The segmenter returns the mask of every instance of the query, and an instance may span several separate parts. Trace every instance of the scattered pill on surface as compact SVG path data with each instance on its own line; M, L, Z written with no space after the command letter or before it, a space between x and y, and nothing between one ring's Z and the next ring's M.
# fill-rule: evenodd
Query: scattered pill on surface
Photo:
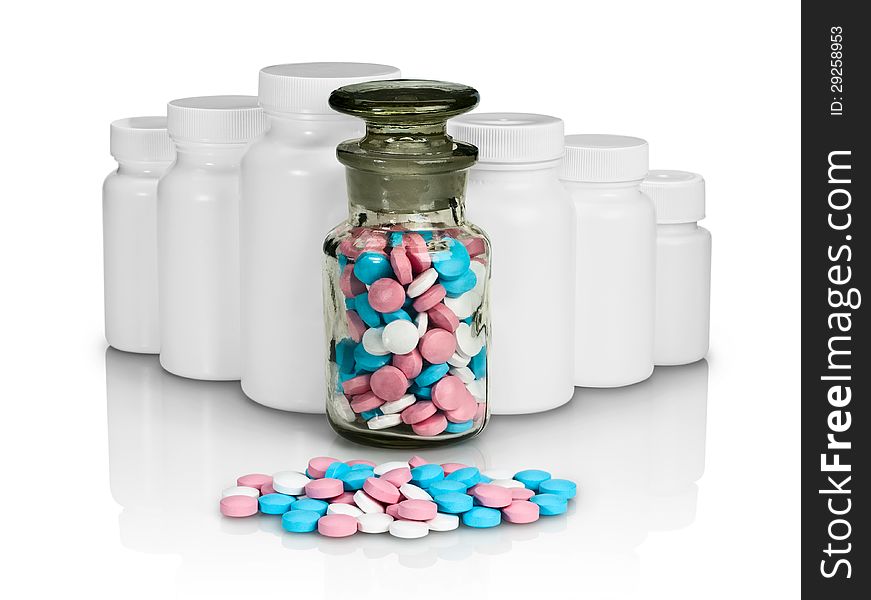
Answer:
M246 517L256 514L258 510L258 499L249 495L230 495L222 498L220 502L220 512L224 515L230 517Z
M261 493L259 489L249 486L244 486L239 485L226 488L222 491L222 497L238 496L239 495L249 496L255 498L259 497Z

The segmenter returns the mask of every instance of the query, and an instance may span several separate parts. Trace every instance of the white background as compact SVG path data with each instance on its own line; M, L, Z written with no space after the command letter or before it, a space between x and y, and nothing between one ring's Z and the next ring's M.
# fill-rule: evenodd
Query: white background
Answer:
M798 597L799 519L799 107L799 10L788 2L426 2L176 2L15 2L5 7L0 28L3 74L3 208L0 226L3 404L2 417L4 589L8 597L80 596L136 598L246 596L430 596L499 597L515 591L550 597L687 598ZM459 81L480 89L483 111L538 111L564 117L568 131L639 135L651 141L651 167L696 170L708 179L708 227L714 234L713 342L707 365L656 375L653 382L614 393L582 392L563 410L531 418L496 418L482 437L470 444L433 454L435 459L457 457L494 466L544 466L577 479L583 492L569 515L528 527L448 534L405 545L371 535L339 541L281 535L274 520L230 521L216 517L219 489L244 471L301 468L307 456L330 453L345 458L384 455L337 441L320 419L265 410L242 398L235 384L198 384L161 374L154 359L107 352L102 335L100 182L114 164L108 153L108 123L120 117L160 113L171 98L205 94L256 93L257 70L268 64L314 60L351 60L396 64L406 76Z

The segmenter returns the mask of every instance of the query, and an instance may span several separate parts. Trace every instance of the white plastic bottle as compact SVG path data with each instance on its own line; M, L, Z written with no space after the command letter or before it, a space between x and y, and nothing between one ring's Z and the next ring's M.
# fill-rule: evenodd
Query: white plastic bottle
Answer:
M346 84L399 77L399 70L387 65L352 63L302 63L266 67L259 72L259 100L270 124L267 133L249 148L242 162L240 215L242 295L242 388L255 402L279 409L323 414L323 350L319 348L324 338L322 288L322 244L324 235L348 215L344 167L335 159L338 142L363 135L363 121L330 110L327 100L331 91Z
M478 162L469 172L466 200L468 218L485 230L492 243L494 257L491 268L491 313L495 331L488 359L491 411L495 414L524 414L545 411L567 403L573 397L574 331L575 304L574 296L575 219L571 199L558 181L558 165L563 152L564 126L562 120L550 116L518 113L471 113L448 121L448 132L455 139L473 144L479 148Z
M169 372L194 379L234 380L240 377L239 192L239 174L241 158L250 142L264 131L265 119L255 96L213 96L174 100L168 104L168 129L177 149L177 159L158 185L158 236L160 280L161 365Z
M561 179L574 200L577 218L577 239L575 355L575 385L586 387L614 387L633 384L648 378L653 370L654 301L655 289L655 220L653 204L640 190L640 185L648 170L648 143L641 139L621 135L568 135L561 171Z
M650 172L642 184L642 190L654 201L657 223L656 300L654 363L658 365L680 365L698 361L707 354L709 342L711 262L712 237L709 231L697 224L705 215L705 182L701 175L683 171L655 170Z
M159 351L157 224L157 183L173 160L176 152L166 130L166 117L153 116L122 119L110 124L110 152L119 163L118 169L109 174L103 185L104 304L105 308L105 336L110 346L123 351L155 354Z

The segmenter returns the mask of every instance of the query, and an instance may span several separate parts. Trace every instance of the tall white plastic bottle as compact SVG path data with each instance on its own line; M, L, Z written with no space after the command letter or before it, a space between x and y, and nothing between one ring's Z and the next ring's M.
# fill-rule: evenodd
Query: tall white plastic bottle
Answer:
M657 220L656 299L654 359L655 365L679 365L698 361L707 354L709 343L712 238L710 232L697 224L705 217L705 182L701 175L689 172L669 170L656 170L650 172L642 184L642 191L654 201Z
M323 305L321 297L322 279L322 243L325 234L348 215L344 167L335 159L338 142L364 135L363 121L334 112L328 105L329 94L338 87L364 81L399 78L400 72L394 67L375 64L326 62L277 65L261 69L259 79L259 100L268 118L269 129L261 139L251 145L242 162L240 219L242 294L242 386L246 395L258 403L279 409L323 414Z
M103 186L104 303L105 307L105 334L107 342L116 349L132 352L154 354L159 352L157 221L157 181L165 172L174 158L175 150L167 132L165 116L123 118L110 124L110 152L119 163L118 169L108 175Z
M653 372L653 354L656 228L653 203L639 188L648 170L648 143L641 139L622 135L568 135L560 177L573 199L577 217L577 237L575 355L575 385L586 387L614 387L633 384L648 378Z
M492 243L494 257L491 267L491 311L494 330L492 347L488 355L488 375L491 409L494 414L525 414L546 411L568 402L573 396L575 292L574 279L575 247L575 219L571 199L558 180L558 169L564 146L564 125L562 120L551 116L519 113L473 113L449 120L448 131L453 138L479 147L478 163L469 172L466 199L466 211L470 220L485 230Z
M161 365L169 372L194 379L235 380L240 378L239 193L239 173L242 156L250 142L262 133L265 127L264 115L254 96L213 96L174 100L168 104L168 130L177 147L177 159L158 185L158 236L160 280Z

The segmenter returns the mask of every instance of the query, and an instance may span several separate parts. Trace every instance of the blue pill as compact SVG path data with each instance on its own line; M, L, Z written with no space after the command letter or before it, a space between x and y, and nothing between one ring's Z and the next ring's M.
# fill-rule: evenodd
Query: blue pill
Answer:
M537 492L541 483L551 478L551 474L542 470L531 469L521 471L515 474L514 479L523 483L526 488Z
M530 501L539 505L539 511L541 516L552 516L565 513L567 509L567 500L560 496L553 494L536 494L530 498Z
M302 498L293 503L291 507L291 512L296 511L302 511L315 512L321 516L325 515L328 507L328 503L322 500L310 498Z
M473 499L470 495L460 492L453 492L446 492L433 497L434 502L437 504L439 512L454 514L459 514L473 509Z
M337 257L339 268L340 271L343 271L348 262L348 258L343 254L339 253Z
M413 484L425 489L434 483L445 478L444 472L441 466L437 464L425 464L411 469L412 481Z
M413 233L418 233L425 241L429 241L433 239L433 231L431 230L417 230Z
M353 373L355 365L354 352L358 344L349 338L344 338L336 344L336 361L339 367L340 372L347 373Z
M271 493L260 496L258 500L260 512L274 515L283 514L288 511L297 499L293 496L277 493Z
M456 298L473 289L477 283L477 275L470 269L457 278L453 279L440 278L439 281L446 291L448 297Z
M352 297L348 298L345 298L345 302L346 310L354 310L355 308L355 299Z
M350 467L352 471L362 470L374 472L374 466L364 463L356 463Z
M365 324L371 327L378 327L381 323L381 316L370 304L368 298L368 292L365 292L355 297L355 308L358 314Z
M442 240L447 246L447 248L433 253L432 257L433 267L443 279L455 279L459 277L469 270L470 264L470 257L464 245L453 238L446 237Z
M402 245L402 237L403 237L401 232L391 232L389 235L389 244L394 247Z
M421 387L414 385L409 391L418 398L428 400L432 398L431 387Z
M385 323L389 323L397 320L401 320L412 321L410 316L403 308L393 312L385 313L382 315Z
M576 484L572 481L563 479L550 479L543 482L539 485L539 494L550 494L559 496L568 499L575 497L577 490Z
M392 277L392 268L388 259L385 255L369 252L364 252L358 257L353 270L354 275L363 283L370 285L379 279L387 277Z
M478 506L473 508L462 515L462 521L466 526L476 528L486 528L498 526L501 522L501 515L500 511L496 509Z
M422 370L422 371L414 381L420 389L430 386L447 374L450 368L447 363L440 363L431 365Z
M473 486L481 482L481 472L475 467L465 467L452 472L446 476L446 480L458 481L469 487Z
M365 481L375 474L370 470L358 469L352 469L347 473L340 477L345 491L356 491L362 489Z
M324 477L334 479L341 479L342 475L343 475L351 470L350 466L342 462L337 461L330 464L325 471Z
M354 350L354 354L355 364L358 369L370 372L373 372L385 365L391 360L391 354L380 356L373 355L367 352L363 344L359 344Z
M378 408L360 413L361 418L363 418L366 422L377 416L383 415L383 412Z
M468 366L475 376L476 379L480 379L486 376L486 348L482 348L480 352L473 357L472 357Z
M445 480L437 481L429 486L428 491L432 497L434 496L450 492L455 492L464 493L468 490L467 486L460 481L455 480L443 479Z
M470 316L466 318L461 321L471 326L473 322L473 318L474 317Z
M449 433L461 433L467 431L473 427L473 421L472 419L459 423L448 422L445 432Z
M290 510L282 515L282 526L286 531L299 533L310 532L316 529L318 520L321 516L319 513L308 510Z

